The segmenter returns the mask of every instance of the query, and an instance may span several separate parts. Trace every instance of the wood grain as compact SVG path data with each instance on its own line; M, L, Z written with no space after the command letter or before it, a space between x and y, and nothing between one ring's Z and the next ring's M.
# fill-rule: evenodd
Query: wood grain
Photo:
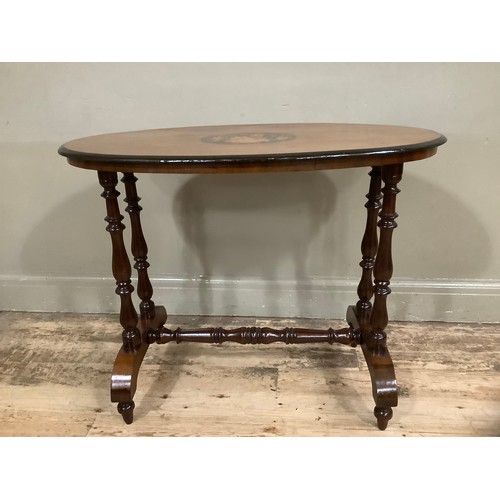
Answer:
M59 147L59 154L67 157L70 164L79 167L104 171L170 173L221 173L314 170L408 162L423 159L435 154L437 147L445 143L447 139L437 132L421 128L379 125L322 123L233 125L145 130L99 135L73 140Z
M1 312L0 317L2 331L0 389L0 436L381 436L374 421L368 369L361 350L339 345L250 345L226 344L218 345L190 344L151 346L142 365L133 426L125 426L109 399L109 375L121 341L118 317L114 315L92 315ZM398 409L383 436L500 436L500 378L499 325L435 323L391 323L388 329L391 351L398 375L399 393ZM169 318L167 326L189 328L219 325L230 328L243 324L259 326L324 328L344 326L344 321L234 318L177 316Z

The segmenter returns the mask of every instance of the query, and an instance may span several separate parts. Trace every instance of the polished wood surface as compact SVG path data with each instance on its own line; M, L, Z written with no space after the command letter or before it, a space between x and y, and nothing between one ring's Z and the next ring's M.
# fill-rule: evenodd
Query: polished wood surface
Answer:
M174 342L178 344L182 342L196 342L220 344L227 342L235 342L241 344L270 344L278 342L282 342L286 344L319 343L325 342L330 344L339 343L356 347L360 340L359 330L350 327L336 330L332 328L325 330L286 327L282 329L250 327L241 327L227 330L221 327L187 329L177 328L173 330L166 328L150 332L150 342L155 342L159 344L165 344L169 342Z
M446 138L435 131L418 128L382 125L319 123L300 124L272 124L174 128L126 132L87 137L71 141L60 147L59 153L67 158L72 165L84 168L107 171L167 173L230 173L315 170L390 164L424 159L435 154L437 147L445 142Z
M391 291L389 286L393 271L392 254L392 234L397 225L396 198L403 172L403 163L432 156L446 140L441 134L429 130L404 127L372 125L320 124L273 124L165 129L111 134L75 140L62 146L59 151L74 166L97 170L106 203L107 230L112 239L112 268L121 302L122 347L117 355L111 379L111 400L118 403L118 410L127 424L132 424L135 405L133 400L140 368L149 345L155 343L207 342L211 343L236 342L241 344L298 343L339 343L355 346L360 344L371 376L375 415L379 429L385 430L398 402L398 391L393 362L386 345L388 321L387 298ZM339 329L256 328L249 326L227 329L217 326L205 328L164 328L168 313L163 306L156 306L152 300L153 290L148 274L147 243L141 227L139 198L136 187L137 178L133 172L182 173L238 173L355 167L371 165L366 224L361 246L362 260L360 264L363 270L357 291L359 301L347 309L348 327ZM132 300L132 270L123 239L124 226L118 203L118 172L123 172L126 210L130 214L132 243L131 248L138 274L139 318Z

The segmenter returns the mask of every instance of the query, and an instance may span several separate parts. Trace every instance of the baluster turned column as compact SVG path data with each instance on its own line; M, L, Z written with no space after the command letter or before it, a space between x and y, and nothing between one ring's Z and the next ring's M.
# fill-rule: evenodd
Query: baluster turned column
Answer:
M362 268L362 276L357 291L359 299L356 305L357 316L362 336L366 338L370 331L370 317L372 309L371 300L373 296L373 278L372 273L375 262L375 257L377 253L378 241L378 229L377 224L378 216L381 206L381 167L373 167L369 174L371 178L370 183L369 191L366 197L368 200L365 206L367 210L367 220L364 234L361 245L362 259L360 265Z
M376 377L374 395L376 403L374 414L377 419L378 427L383 431L387 426L388 422L392 417L393 413L392 406L397 406L397 388L392 363L386 348L386 334L385 329L388 323L387 296L392 292L389 286L393 271L392 254L392 234L397 225L395 220L398 216L396 210L396 195L401 191L396 187L402 178L403 164L394 164L396 165L385 166L382 171L382 178L384 182L382 207L379 216L380 239L374 267L374 303L370 319L371 331L365 340L368 348L377 361L373 369L386 375Z
M139 347L141 343L141 338L140 333L137 327L138 317L132 301L131 295L134 289L131 283L131 265L124 245L123 236L123 231L125 227L122 222L123 217L120 213L117 199L120 193L116 189L118 181L116 172L105 172L99 171L98 176L100 184L104 189L102 196L106 199L107 217L104 218L108 224L106 229L110 234L112 242L112 269L117 285L116 292L120 297L121 301L120 318L120 323L123 328L122 336L124 349L127 351L133 351Z
M389 286L393 271L392 252L392 234L397 225L395 220L398 216L396 210L396 195L401 191L396 187L402 178L403 164L397 164L384 167L382 171L382 178L384 182L383 195L383 202L378 225L380 229L380 241L374 267L374 291L375 297L370 321L372 330L371 334L367 340L369 345L374 348L380 346L386 348L386 336L385 329L388 323L387 296L392 292Z
M125 173L121 179L125 186L126 192L125 202L128 204L126 210L129 214L131 222L132 241L131 250L135 261L134 268L138 271L137 294L141 300L140 307L141 318L149 319L153 319L155 315L155 307L154 303L151 299L153 294L153 288L150 281L147 270L150 265L147 259L148 248L145 239L141 226L140 215L142 208L139 204L140 199L137 194L136 186L137 178L133 173Z

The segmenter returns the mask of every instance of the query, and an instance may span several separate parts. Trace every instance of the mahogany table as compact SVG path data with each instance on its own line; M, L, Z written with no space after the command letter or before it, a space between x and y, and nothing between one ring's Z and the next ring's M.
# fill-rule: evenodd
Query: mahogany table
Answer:
M374 415L381 430L386 428L399 398L393 363L386 344L386 329L389 322L386 303L393 270L391 245L393 231L397 226L396 197L404 163L431 157L446 140L441 134L430 130L397 126L321 123L218 126L162 129L108 134L74 140L61 146L58 151L73 166L97 171L107 210L105 219L112 243L112 269L121 301L120 322L122 329L122 346L117 355L111 378L111 402L118 402L118 410L127 424L133 421L134 397L140 366L150 343L195 342L219 343L230 341L246 344L334 342L361 347L369 369L375 403ZM367 221L361 245L361 263L362 273L357 292L359 300L347 309L347 327L336 330L331 328L324 330L297 328L282 329L247 327L226 330L221 327L171 330L164 327L167 317L166 309L152 302L153 289L148 274L147 246L141 226L139 198L137 194L135 173L180 173L200 174L309 171L371 166L369 191L366 197ZM137 292L140 302L138 315L132 301L131 265L123 240L124 226L118 203L118 172L122 172L131 229L131 251L137 272Z

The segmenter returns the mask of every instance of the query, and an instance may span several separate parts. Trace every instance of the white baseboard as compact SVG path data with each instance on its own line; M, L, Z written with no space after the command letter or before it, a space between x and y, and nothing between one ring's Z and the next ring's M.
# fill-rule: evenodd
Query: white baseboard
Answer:
M154 277L152 281L155 292L153 299L156 304L165 305L169 314L275 317L301 317L343 319L347 306L357 302L356 290L358 279L313 279L309 281L280 281L213 279L183 279ZM500 322L500 281L476 280L459 281L443 280L394 280L388 306L390 318L396 321ZM119 309L119 298L114 294L115 284L112 278L11 276L0 276L0 310L95 313L116 313Z

